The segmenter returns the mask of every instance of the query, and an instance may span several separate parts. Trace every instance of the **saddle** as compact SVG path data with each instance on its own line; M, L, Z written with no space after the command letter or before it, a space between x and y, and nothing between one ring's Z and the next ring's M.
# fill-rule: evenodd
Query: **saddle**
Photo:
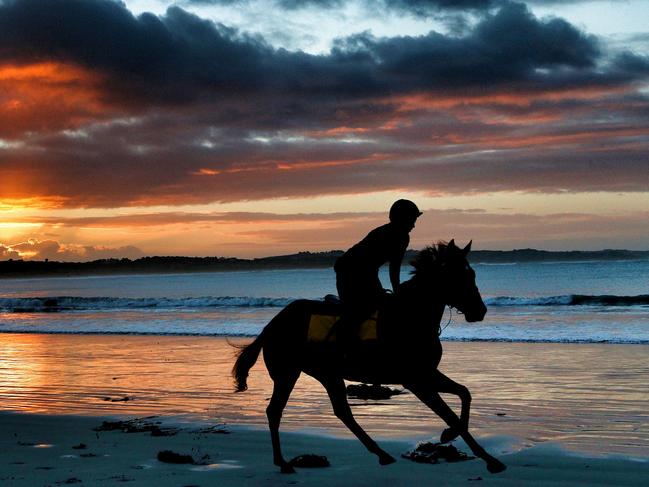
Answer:
M341 305L337 296L331 295L327 295L324 300L325 305L321 311L311 314L308 329L307 341L313 343L336 343L338 340L338 334L335 326L341 315ZM377 309L370 317L360 324L357 330L357 342L375 342L378 338L377 326L379 313Z

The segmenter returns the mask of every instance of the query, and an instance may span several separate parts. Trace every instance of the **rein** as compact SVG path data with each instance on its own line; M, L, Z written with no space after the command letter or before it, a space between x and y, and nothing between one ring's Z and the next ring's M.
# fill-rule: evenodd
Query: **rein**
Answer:
M449 312L449 317L447 323L446 323L443 328L440 323L440 325L438 325L438 336L441 336L442 332L450 325L452 318L452 309L453 309L450 305L448 306Z

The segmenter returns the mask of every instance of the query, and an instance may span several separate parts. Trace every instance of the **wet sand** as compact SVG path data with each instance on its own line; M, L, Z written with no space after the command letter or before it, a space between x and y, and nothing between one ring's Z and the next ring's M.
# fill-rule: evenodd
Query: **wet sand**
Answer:
M202 431L194 425L186 425L173 436L151 436L149 432L94 431L104 418L93 417L0 413L0 482L3 486L82 485L187 486L283 486L287 485L332 486L366 486L463 485L467 484L509 486L534 485L563 486L594 485L641 486L649 475L649 462L639 462L621 458L591 458L567 454L555 448L542 445L508 454L500 454L497 440L487 438L483 444L508 465L507 471L497 474L488 474L483 462L476 459L457 463L419 464L401 458L394 464L382 467L356 440L290 433L282 435L286 458L308 453L325 455L331 463L330 468L300 469L293 475L282 474L272 465L270 444L266 431L232 427L229 434ZM200 465L163 463L157 459L158 453L166 450L193 457ZM412 441L389 440L382 442L382 447L395 456L413 447ZM461 442L457 447L466 451Z
M230 374L234 351L225 339L206 337L2 334L0 338L0 395L2 410L47 414L106 415L144 416L153 414L172 417L177 421L255 425L266 427L265 409L272 387L261 359L252 370L247 393L233 394ZM472 393L472 429L476 434L516 436L528 444L557 440L568 448L591 453L616 453L649 457L649 380L649 347L641 345L613 345L446 342L441 368L447 375L469 387ZM350 400L358 421L375 437L419 438L437 434L443 427L443 423L409 393L384 401ZM333 415L326 394L320 385L308 376L302 375L290 399L282 425L286 430L305 430L348 437L347 431ZM450 405L458 405L454 397L447 396Z
M266 485L271 482L287 483L270 464L270 451L264 411L272 388L261 361L252 370L247 393L233 394L229 375L234 352L225 339L206 337L6 334L0 336L0 394L2 431L13 431L2 436L2 479L24 477L7 485L32 485L26 479L43 479L43 483L56 483L64 471L36 470L42 462L60 463L73 444L90 442L96 433L91 430L107 416L129 418L159 415L164 424L181 426L183 432L173 437L153 438L147 434L99 433L101 438L110 438L94 457L70 465L70 478L92 474L94 481L121 474L159 485L201 485L207 477L175 483L155 476L206 474L186 466L157 465L155 449L207 449L218 453L217 459L233 461L243 468L213 467L210 475L222 475L223 485ZM604 469L587 484L633 485L634 474L646 475L649 456L649 386L647 382L649 347L638 345L595 345L447 342L441 368L447 375L469 387L473 396L471 427L473 434L512 466L503 476L516 486L529 477L544 482L547 475L564 474L585 479L598 468ZM288 456L311 452L328 455L334 467L307 474L312 482L332 485L333 478L362 468L362 480L346 485L379 485L389 477L395 485L412 485L422 475L466 482L469 477L493 478L478 461L434 466L420 466L404 460L382 469L333 415L326 394L318 383L303 375L292 395L282 423L282 431L290 432L284 442ZM396 457L420 440L436 439L445 425L409 393L381 401L350 400L356 417L366 430ZM223 423L234 432L230 435L208 435L203 440L194 432L201 427ZM106 450L108 444L135 452L131 457ZM27 443L58 445L50 448L35 448ZM607 475L618 470L623 477L614 481ZM154 466L130 470L140 463ZM89 460L98 464L85 471ZM448 403L458 406L451 396ZM645 461L630 461L631 456ZM566 450L582 456L570 456Z

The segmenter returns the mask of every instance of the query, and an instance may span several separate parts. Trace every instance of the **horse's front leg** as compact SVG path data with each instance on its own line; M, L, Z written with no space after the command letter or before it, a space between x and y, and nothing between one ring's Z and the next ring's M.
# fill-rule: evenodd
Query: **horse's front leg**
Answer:
M441 393L447 393L455 395L459 397L461 401L461 405L460 422L463 428L468 430L470 413L470 407L472 398L470 392L467 387L454 381L438 370L436 370L431 379L435 385L436 390ZM452 441L460 435L460 431L450 426L442 432L440 439L441 443L446 443Z
M368 435L356 421L353 416L351 409L347 400L346 389L343 379L338 377L332 378L321 378L316 378L323 384L330 398L335 415L347 426L370 452L376 454L381 465L388 465L396 461L390 454L381 449L375 441L371 439Z
M498 473L503 471L507 468L503 463L486 452L483 447L479 445L458 417L440 396L434 384L404 384L405 387L410 390L425 404L430 408L452 428L456 430L464 440L474 454L485 461L487 465L487 469L492 473Z

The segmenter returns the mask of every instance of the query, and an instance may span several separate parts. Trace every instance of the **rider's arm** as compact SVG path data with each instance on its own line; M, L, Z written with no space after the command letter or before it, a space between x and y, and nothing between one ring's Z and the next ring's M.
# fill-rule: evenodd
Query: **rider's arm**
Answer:
M389 274L393 292L397 292L400 282L400 271L401 263L403 259L403 254L399 260L395 258L390 261L389 266Z
M397 292L400 284L400 271L402 262L409 243L409 236L405 234L405 237L401 237L395 246L393 255L389 260L389 276L393 292Z

